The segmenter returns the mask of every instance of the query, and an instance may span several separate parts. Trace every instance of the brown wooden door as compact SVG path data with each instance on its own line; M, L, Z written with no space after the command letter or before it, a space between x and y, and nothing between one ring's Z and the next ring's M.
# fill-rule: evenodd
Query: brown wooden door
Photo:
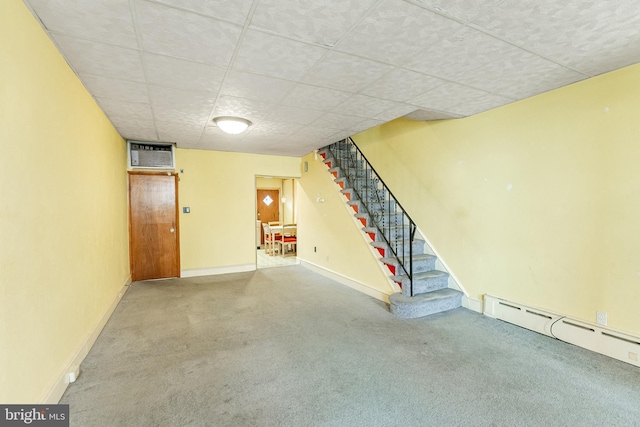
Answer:
M132 281L173 277L179 277L179 242L177 200L177 175L130 172L129 177L130 236L130 254Z
M279 213L280 199L279 190L275 190L257 189L257 203L258 219L263 223L267 223L271 221L279 221ZM261 233L261 244L264 244L264 233ZM268 203L270 199L272 202Z

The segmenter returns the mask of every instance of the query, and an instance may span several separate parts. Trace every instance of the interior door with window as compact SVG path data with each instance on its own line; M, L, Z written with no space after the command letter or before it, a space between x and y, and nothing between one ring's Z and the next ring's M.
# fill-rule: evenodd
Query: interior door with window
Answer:
M129 172L130 239L130 257L132 281L176 277L180 276L179 251L179 239L177 201L177 174L146 173Z
M271 221L279 221L280 194L279 190L257 189L257 218L263 223L267 223ZM261 233L261 244L264 244L264 233Z

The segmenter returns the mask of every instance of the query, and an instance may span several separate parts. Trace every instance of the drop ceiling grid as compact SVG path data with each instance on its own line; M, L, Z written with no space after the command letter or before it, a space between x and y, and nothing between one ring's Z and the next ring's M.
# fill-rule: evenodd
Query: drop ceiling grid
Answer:
M77 75L122 135L129 139L170 140L183 147L255 152L304 153L341 138L403 115L423 120L471 115L640 61L640 5L637 1L547 0L524 4L518 0L230 0L91 0L25 0ZM250 119L255 125L245 135L223 136L210 120L216 115L237 115Z

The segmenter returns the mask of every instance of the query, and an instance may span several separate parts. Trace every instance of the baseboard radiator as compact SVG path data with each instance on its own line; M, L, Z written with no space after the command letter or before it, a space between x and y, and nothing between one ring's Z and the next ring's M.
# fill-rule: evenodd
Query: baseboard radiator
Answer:
M490 317L502 320L560 340L622 361L640 367L640 338L619 332L597 325L588 323L505 300L485 294L484 301L484 314Z

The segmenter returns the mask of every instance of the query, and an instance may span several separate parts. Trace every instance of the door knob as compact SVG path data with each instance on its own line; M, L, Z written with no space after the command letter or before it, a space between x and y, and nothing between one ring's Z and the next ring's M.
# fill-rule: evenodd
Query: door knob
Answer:
M175 231L174 227L173 229L172 227L170 230L171 233L174 233Z

